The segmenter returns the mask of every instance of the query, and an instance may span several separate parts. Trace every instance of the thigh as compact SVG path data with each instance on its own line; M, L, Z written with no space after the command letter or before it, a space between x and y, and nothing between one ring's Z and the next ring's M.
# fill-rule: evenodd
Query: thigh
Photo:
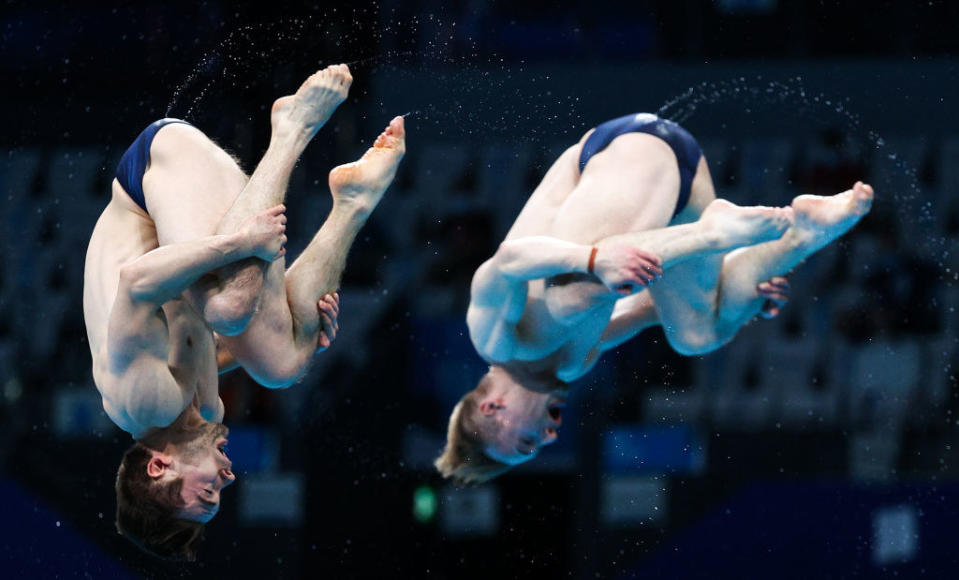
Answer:
M160 129L151 145L149 166L143 178L143 187L148 210L156 225L158 241L162 245L190 240L214 234L220 221L245 186L248 179L233 159L195 127L182 124L171 124Z
M282 257L270 264L265 275L259 305L245 330L240 335L220 337L223 343L235 358L254 380L267 387L276 388L288 386L304 374L316 348L316 341L319 331L316 327L312 341L306 340L298 342L294 339L294 326L286 296L284 269L285 262ZM319 326L317 313L314 326Z
M714 186L705 156L701 156L691 185L690 196L685 208L671 221L670 225L678 225L697 221L710 203L716 199L716 195Z
M578 158L581 145L576 145L567 149L556 159L526 202L507 234L506 239L512 239L529 236L549 234L557 212L576 186L579 180Z
M680 176L677 160L669 145L659 138L643 133L628 133L615 138L607 148L590 158L576 186L560 207L553 225L553 236L579 243L593 243L603 238L618 234L664 227L669 224L679 196Z
M685 261L666 270L662 280L653 285L650 289L658 306L669 304L682 308L684 301L691 309L702 312L715 312L716 298L724 255L720 254ZM689 201L684 209L670 222L670 226L696 222L707 205L716 199L715 192L705 157L701 157L692 185Z
M653 297L660 320L671 344L678 350L686 354L718 347L726 338L717 326L717 312L719 288L724 254L719 254L685 261L665 271L662 280L652 285L649 290ZM706 207L717 198L705 157L701 157L693 181L688 205L671 221L670 225L678 225L697 221Z

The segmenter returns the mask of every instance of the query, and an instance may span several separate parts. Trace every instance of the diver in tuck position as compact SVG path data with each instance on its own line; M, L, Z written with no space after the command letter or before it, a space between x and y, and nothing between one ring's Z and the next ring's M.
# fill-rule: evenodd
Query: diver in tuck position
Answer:
M174 119L159 120L142 132L120 161L110 201L95 226L86 255L83 309L92 356L94 378L108 416L137 441L124 455L117 477L117 529L137 544L157 555L193 559L199 533L220 507L220 491L236 479L223 447L227 430L221 423L224 411L218 392L217 372L240 364L256 380L269 388L287 387L303 375L314 353L329 347L337 332L338 297L335 293L350 245L391 182L406 146L403 120L397 116L359 161L334 168L328 178L334 207L313 240L287 271L285 267L285 218L282 204L291 170L309 142L346 97L352 78L346 65L336 65L310 76L294 94L274 101L271 114L272 133L269 147L251 177L244 174L235 161L194 126Z
M542 446L555 442L561 421L567 383L587 374L602 354L656 323L662 325L670 345L682 355L709 353L731 340L741 327L758 313L773 317L785 301L788 285L783 276L806 258L849 230L871 207L873 188L858 181L851 190L829 197L801 195L786 208L742 207L717 199L706 161L693 137L677 124L643 112L602 123L561 155L536 188L494 256L479 267L473 278L467 320L471 339L479 354L491 365L488 373L455 407L450 418L445 449L435 463L440 472L460 483L481 483L535 456Z

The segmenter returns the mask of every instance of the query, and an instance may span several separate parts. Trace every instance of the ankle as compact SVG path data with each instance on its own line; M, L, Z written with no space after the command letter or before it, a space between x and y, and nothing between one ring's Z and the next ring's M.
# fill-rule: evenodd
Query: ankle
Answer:
M374 208L364 201L351 196L340 196L333 192L334 201L331 213L343 218L351 220L360 220L365 221L371 214Z
M287 151L294 151L298 157L303 151L317 132L304 126L291 123L282 123L273 125L270 138L269 149L275 149Z

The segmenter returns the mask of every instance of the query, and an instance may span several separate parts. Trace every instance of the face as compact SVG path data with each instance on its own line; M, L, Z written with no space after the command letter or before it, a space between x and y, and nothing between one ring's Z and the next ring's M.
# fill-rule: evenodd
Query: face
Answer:
M170 469L184 480L181 496L185 503L179 515L184 519L205 523L211 520L220 508L220 491L234 482L236 476L231 472L232 462L225 453L228 430L223 424L212 423L205 425L204 433L192 441L182 446Z
M565 406L566 391L538 392L526 388L514 381L504 379L503 384L494 386L489 395L481 402L480 411L490 416L500 424L496 440L488 444L485 449L487 455L496 460L511 465L517 465L534 458L541 448L556 441L562 421L562 410Z

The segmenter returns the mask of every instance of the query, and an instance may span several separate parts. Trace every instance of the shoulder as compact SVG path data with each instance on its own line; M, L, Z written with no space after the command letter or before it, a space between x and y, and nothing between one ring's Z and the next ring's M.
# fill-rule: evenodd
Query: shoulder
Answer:
M101 379L100 388L104 408L108 415L119 427L135 436L151 428L167 426L174 422L190 402L191 398L174 378L165 361L161 361L145 352L120 369L111 371Z

